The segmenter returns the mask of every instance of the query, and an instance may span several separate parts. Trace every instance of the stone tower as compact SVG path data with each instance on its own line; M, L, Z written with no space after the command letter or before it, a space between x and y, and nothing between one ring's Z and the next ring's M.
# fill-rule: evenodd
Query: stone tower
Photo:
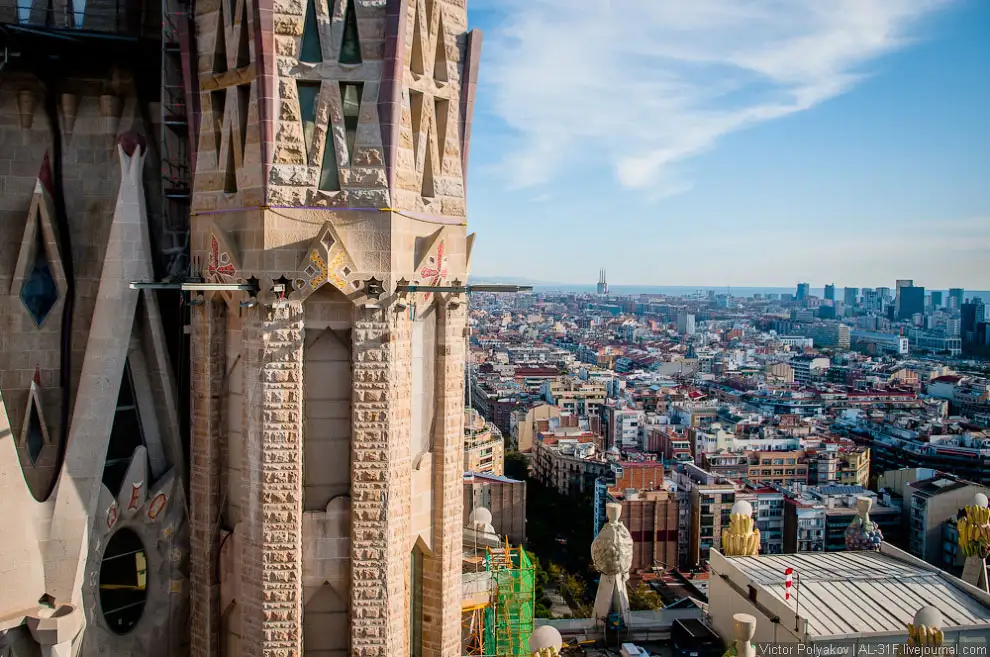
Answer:
M465 0L204 0L196 3L200 121L191 215L192 262L210 283L258 282L260 293L212 291L193 301L191 324L192 354L190 500L190 598L192 655L459 656L465 325L465 299L457 294L396 292L398 281L448 287L468 277L472 236L466 235L465 178L481 34L468 33Z

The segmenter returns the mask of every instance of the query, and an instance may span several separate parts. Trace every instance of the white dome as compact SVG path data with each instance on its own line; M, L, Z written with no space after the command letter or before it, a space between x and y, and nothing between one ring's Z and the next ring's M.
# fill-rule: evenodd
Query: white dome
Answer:
M990 501L988 501L988 497L982 493L977 493L974 497L973 504L980 507L985 507L990 506Z
M552 648L559 652L563 644L562 638L558 630L551 626L546 625L538 627L534 630L529 639L529 645L530 653L534 655L541 650Z
M749 502L744 500L736 501L731 510L731 515L741 514L747 516L752 516L753 512L752 506Z
M491 525L493 517L491 513L487 508L479 507L472 511L469 518L472 525Z
M931 606L927 606L920 609L916 614L914 618L914 625L927 627L941 629L942 625L942 613L936 608Z

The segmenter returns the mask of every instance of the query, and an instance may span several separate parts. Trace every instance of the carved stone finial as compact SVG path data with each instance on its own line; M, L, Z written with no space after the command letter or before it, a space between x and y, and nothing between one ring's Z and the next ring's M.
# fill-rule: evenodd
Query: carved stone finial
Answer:
M914 617L914 623L908 625L909 638L908 645L915 648L926 647L942 647L943 639L942 625L943 621L941 612L936 608L931 606L927 606L920 609Z
M730 523L728 529L722 531L722 546L725 556L754 556L759 553L760 539L760 534L752 517L753 509L751 504L743 499L733 505L730 515Z
M545 625L536 628L532 633L529 640L529 648L530 652L533 657L556 657L559 653L563 644L562 638L560 632L552 626Z
M752 657L757 653L752 641L755 635L757 621L755 617L751 615L743 613L738 613L733 615L733 627L735 654L739 657Z
M869 512L872 506L872 498L863 496L858 498L856 502L857 510L857 515L850 524L845 531L845 545L848 550L869 551L879 551L883 541L883 535L877 524L869 519Z
M611 503L606 505L606 515L609 522L613 523L618 522L621 516L622 507L621 504Z
M608 520L592 543L591 550L594 567L603 575L600 579L594 607L595 618L606 618L613 609L627 618L629 610L628 593L626 587L629 571L632 564L633 542L628 529L619 521L622 508L620 504L612 503L606 505L606 515Z

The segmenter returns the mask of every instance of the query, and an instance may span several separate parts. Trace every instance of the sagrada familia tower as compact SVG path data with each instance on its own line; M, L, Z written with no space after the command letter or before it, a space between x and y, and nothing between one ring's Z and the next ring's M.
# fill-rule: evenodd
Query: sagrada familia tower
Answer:
M214 0L147 2L28 0L0 5L0 416L0 520L7 529L0 543L0 656L46 655L453 657L461 652L462 453L466 308L464 294L473 240L466 227L466 176L481 35L468 30L465 0Z

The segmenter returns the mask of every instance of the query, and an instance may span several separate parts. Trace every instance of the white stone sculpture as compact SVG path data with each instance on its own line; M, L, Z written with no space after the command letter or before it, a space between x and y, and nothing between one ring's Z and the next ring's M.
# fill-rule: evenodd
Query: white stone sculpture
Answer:
M755 657L756 651L755 647L752 642L755 634L757 621L755 617L751 615L742 613L738 613L733 616L733 627L735 640L734 645L736 657Z
M535 629L531 635L529 641L529 649L532 657L555 657L559 654L563 644L562 638L558 630L551 626L545 625Z
M621 504L606 504L607 522L593 542L591 548L594 566L601 574L594 608L595 618L607 618L613 609L619 612L628 623L629 607L627 587L628 574L632 564L633 541L628 530L619 520L621 513Z
M985 591L990 590L990 583L988 579L986 561L990 554L990 509L987 496L978 492L970 505L964 508L964 516L958 520L959 544L966 559L962 579L967 582Z
M845 531L844 536L846 549L852 551L858 550L863 551L880 551L883 540L883 535L878 525L869 519L869 512L872 506L872 498L861 496L856 499L857 514Z

